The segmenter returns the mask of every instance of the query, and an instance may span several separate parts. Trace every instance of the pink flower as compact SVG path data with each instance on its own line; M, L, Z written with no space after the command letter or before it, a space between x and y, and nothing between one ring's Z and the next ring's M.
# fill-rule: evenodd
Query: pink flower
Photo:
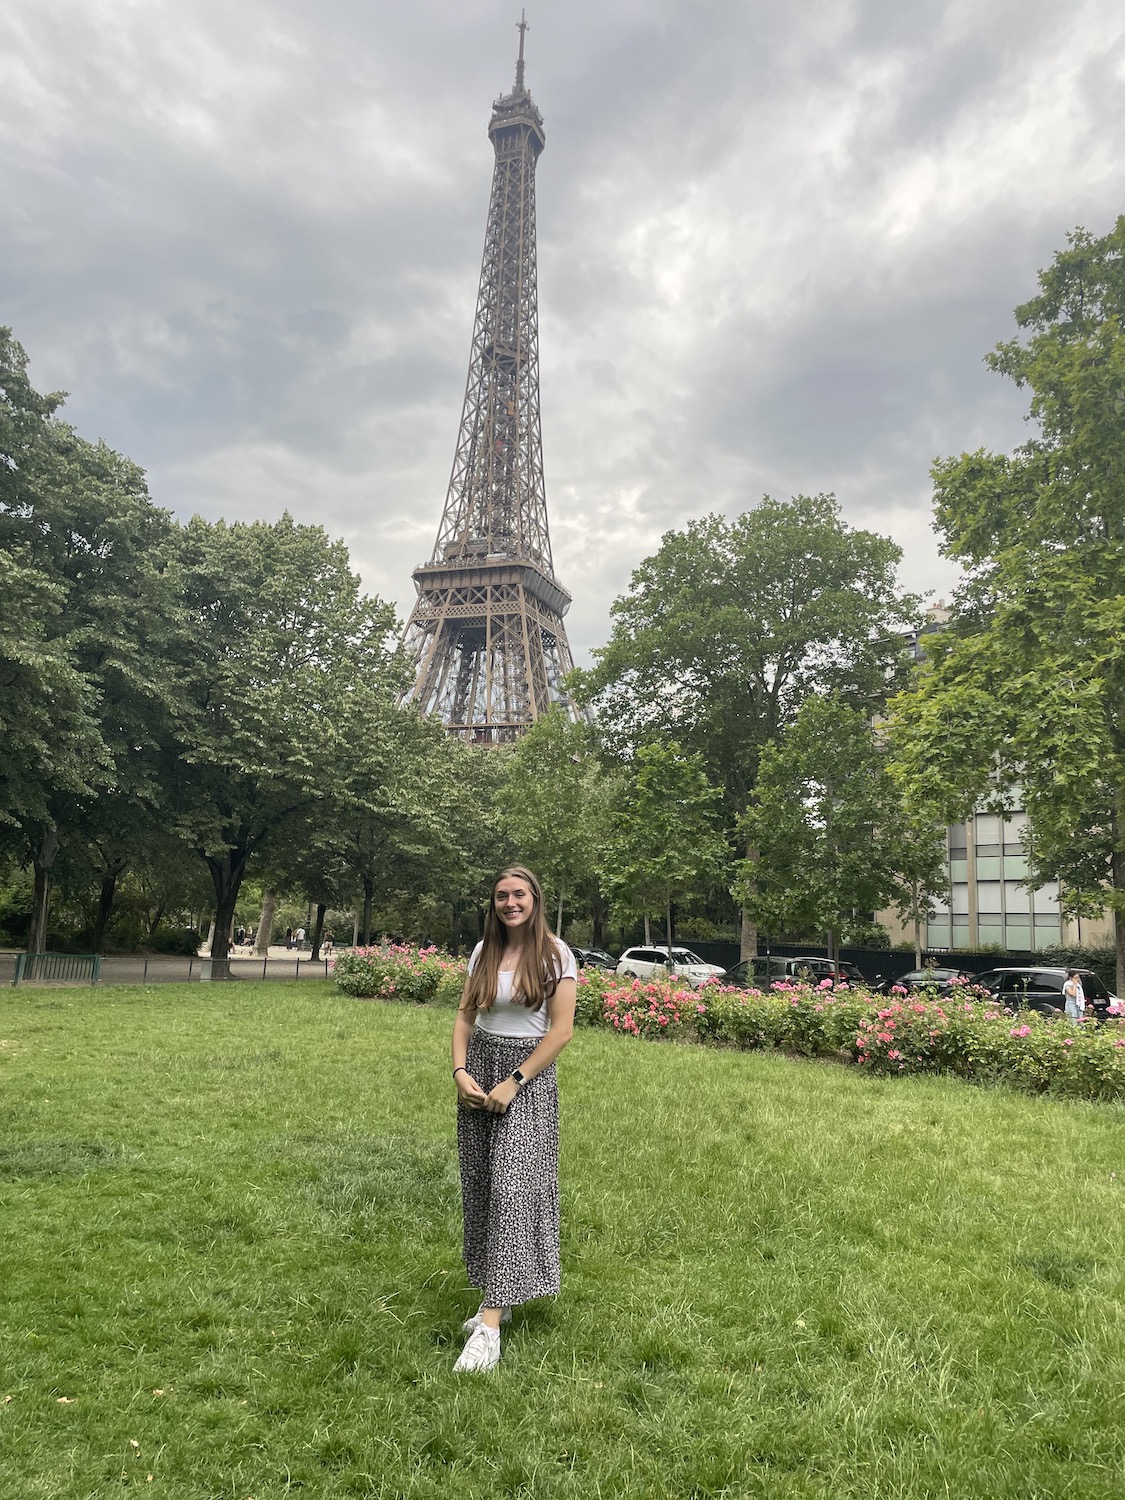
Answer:
M1074 1038L1065 1038L1063 1041L1063 1047L1070 1047L1074 1045Z
M1014 1038L1020 1038L1030 1034L1031 1027L1025 1024L1024 1026L1011 1029L1009 1035Z
M887 1052L888 1059L893 1060L902 1060L903 1054L899 1051L892 1049Z
M894 1040L893 1035L890 1031L881 1031L877 1033L877 1040L884 1043L888 1043Z

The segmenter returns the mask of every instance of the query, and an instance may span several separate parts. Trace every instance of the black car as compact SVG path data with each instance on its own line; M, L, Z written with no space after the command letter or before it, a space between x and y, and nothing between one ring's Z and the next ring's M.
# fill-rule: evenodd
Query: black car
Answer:
M827 978L835 983L841 981L850 984L866 984L865 979L858 967L848 962L818 956L800 957L760 956L755 958L742 960L724 973L717 982L723 985L764 990L780 983L806 982L816 984Z
M950 967L931 967L909 971L905 974L887 979L879 986L880 992L888 996L897 985L912 993L918 991L933 992L940 996L947 996L959 982L967 981L972 982L974 976L961 969Z
M615 971L617 966L617 960L603 950L575 947L571 946L579 969L588 967L610 971Z
M976 984L990 991L1001 1004L1014 1010L1025 1007L1049 1016L1064 1013L1065 999L1062 992L1069 970L1064 968L1013 967L990 970L974 977ZM1079 974L1088 1006L1087 1015L1091 1012L1097 1021L1105 1022L1112 996L1098 976L1091 971L1080 969Z

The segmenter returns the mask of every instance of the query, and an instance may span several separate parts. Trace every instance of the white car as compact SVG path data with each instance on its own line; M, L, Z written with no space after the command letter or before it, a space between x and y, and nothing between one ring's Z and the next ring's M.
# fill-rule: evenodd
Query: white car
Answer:
M653 978L666 979L670 977L668 967L668 950L666 946L628 948L620 957L616 970L617 976L647 979ZM672 951L674 978L684 981L692 988L698 988L709 980L721 975L726 971L720 966L706 963L690 949L675 947Z

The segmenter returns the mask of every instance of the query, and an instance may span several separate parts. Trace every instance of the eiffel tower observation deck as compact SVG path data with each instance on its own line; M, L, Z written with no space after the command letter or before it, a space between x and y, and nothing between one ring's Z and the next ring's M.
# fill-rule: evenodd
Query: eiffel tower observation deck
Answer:
M465 398L447 498L430 560L412 572L418 595L404 639L414 663L415 679L407 698L444 721L450 733L480 746L512 743L555 703L570 709L562 680L573 664L562 620L572 599L554 575L548 524L541 439L534 172L545 143L543 120L524 83L526 21L522 20L514 89L495 101L489 127L495 162Z

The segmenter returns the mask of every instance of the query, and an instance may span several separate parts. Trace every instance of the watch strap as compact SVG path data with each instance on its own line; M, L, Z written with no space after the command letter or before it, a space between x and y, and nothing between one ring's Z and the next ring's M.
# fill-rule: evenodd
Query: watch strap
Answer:
M516 1083L517 1087L521 1088L526 1084L527 1080L525 1076L518 1067L512 1071L511 1076Z

